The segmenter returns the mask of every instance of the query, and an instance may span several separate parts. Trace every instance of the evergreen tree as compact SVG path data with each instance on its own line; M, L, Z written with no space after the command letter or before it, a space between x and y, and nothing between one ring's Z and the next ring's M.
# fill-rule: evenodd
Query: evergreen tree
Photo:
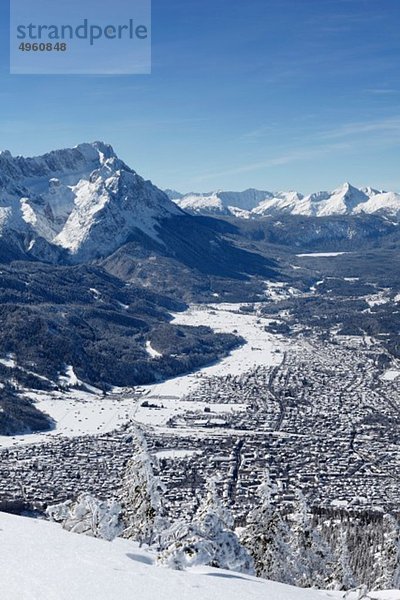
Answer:
M219 520L227 529L231 529L234 524L234 519L232 513L222 499L218 491L218 487L221 483L221 479L218 475L209 479L206 485L206 497L200 505L196 515L196 521L201 522L211 513L217 516Z
M335 562L332 574L332 579L327 586L328 588L338 590L349 590L356 587L357 583L352 569L350 563L350 557L348 545L348 537L347 532L342 525L336 547L335 558Z
M250 574L254 573L253 561L246 549L241 545L237 536L232 529L233 525L233 518L231 512L224 504L218 493L216 478L207 483L207 494L197 513L193 522L189 524L182 522L176 523L162 535L163 549L159 556L159 561L175 569L183 569L187 566L191 566L201 564Z
M292 552L288 543L289 537L289 530L288 525L271 501L274 490L267 471L263 482L258 489L259 504L249 513L246 526L241 535L241 541L249 550L254 560L257 575L264 578L291 584L294 580Z
M381 549L377 554L376 558L380 566L380 574L374 585L374 589L399 589L400 585L400 534L398 521L391 514L385 514L383 520L383 541Z
M46 513L50 520L62 523L63 528L71 532L83 534L93 537L97 537L111 541L120 534L123 528L121 521L121 506L113 501L101 501L86 493L83 493L77 498L76 502L70 501L48 507Z
M333 564L333 558L331 549L318 530L313 524L311 515L309 511L305 497L299 489L296 493L295 511L292 516L291 533L291 545L294 557L294 562L296 573L295 583L299 586L304 587L312 587L325 588L327 581L332 580Z
M143 432L136 426L133 430L133 438L136 451L134 455L128 462L123 483L122 494L122 501L123 515L126 526L123 534L126 538L150 545L154 543L156 537L165 525L163 501L162 495L165 489L160 479L154 472L157 465L156 459L150 456Z

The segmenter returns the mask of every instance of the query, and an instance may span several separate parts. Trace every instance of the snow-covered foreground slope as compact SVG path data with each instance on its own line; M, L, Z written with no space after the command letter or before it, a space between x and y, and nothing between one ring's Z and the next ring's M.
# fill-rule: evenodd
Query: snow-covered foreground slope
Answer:
M5 600L291 600L322 600L326 598L340 598L341 594L299 589L231 572L205 567L195 568L182 572L175 571L154 565L152 556L139 548L137 544L120 539L109 542L67 532L57 524L0 513L0 599ZM400 598L400 594L391 598Z

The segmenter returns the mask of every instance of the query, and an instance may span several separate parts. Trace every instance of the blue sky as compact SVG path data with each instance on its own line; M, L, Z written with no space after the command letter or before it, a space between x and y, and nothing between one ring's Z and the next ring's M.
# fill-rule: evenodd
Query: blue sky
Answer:
M271 190L296 189L305 193L319 189L331 189L348 180L355 184L400 190L400 0L153 0L153 62L151 75L123 76L9 76L8 13L2 0L0 18L0 147L15 154L34 155L53 149L99 139L111 143L119 155L142 175L162 187L172 187L181 191L256 188Z

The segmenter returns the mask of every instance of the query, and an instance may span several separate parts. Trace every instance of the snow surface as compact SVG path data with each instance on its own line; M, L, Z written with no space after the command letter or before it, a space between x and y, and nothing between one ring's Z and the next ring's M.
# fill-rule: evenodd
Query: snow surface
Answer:
M279 301L302 294L298 289L288 286L284 283L278 282L265 281L266 288L265 293L268 298L272 301Z
M298 254L295 256L300 257L311 257L315 258L320 257L333 257L342 255L346 254L350 254L350 252L326 252L324 253L308 253Z
M66 390L62 392L29 392L25 395L34 400L37 408L52 417L56 424L55 428L47 432L10 436L0 436L0 447L7 447L48 441L57 436L75 437L83 435L105 433L120 427L132 418L136 409L136 399L126 393L122 393L104 396L100 393L95 394L81 390Z
M7 355L7 357L5 358L1 358L0 360L0 364L4 365L6 367L11 368L15 368L16 366L16 362L12 355Z
M149 341L147 341L145 346L148 353L152 358L157 358L162 357L162 354L153 348L152 349L151 342Z
M208 193L191 193L184 195L171 190L166 190L167 195L183 209L198 214L217 214L215 213L228 214L232 213L243 218L248 218L251 210L256 208L261 202L274 196L271 192L258 190L251 188L241 192L221 191L216 191Z
M62 385L69 386L74 386L79 384L80 382L76 375L74 371L73 366L69 365L66 369L65 375L59 377L59 380Z
M119 539L110 542L68 532L55 523L0 513L0 598L7 600L267 600L319 600L344 597L340 593L301 589L232 572L206 567L193 568L186 571L176 571L155 565L153 556L130 541ZM387 600L400 600L400 592L393 592L389 595L375 596Z
M158 459L171 459L189 457L195 455L199 452L195 450L181 449L169 449L156 452L155 455Z
M229 215L230 211L228 208L218 196L216 192L208 196L198 195L188 195L181 199L175 201L181 209L192 214L213 215Z
M390 299L387 293L390 290L384 290L386 291L381 291L376 294L365 297L365 301L367 302L370 307L372 307L388 303Z
M381 377L381 379L388 381L393 381L398 377L400 376L400 370L396 369L388 369Z

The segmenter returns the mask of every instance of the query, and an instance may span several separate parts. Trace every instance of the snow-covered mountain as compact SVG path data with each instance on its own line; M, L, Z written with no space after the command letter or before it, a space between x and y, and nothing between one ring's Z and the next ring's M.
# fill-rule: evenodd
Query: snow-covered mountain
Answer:
M231 215L231 212L217 193L212 193L209 195L202 195L190 194L185 196L176 202L181 209L191 214L199 215L222 216L226 216Z
M295 211L303 202L303 196L296 192L293 191L289 192L279 192L275 194L271 194L270 198L263 201L251 211L252 216L275 216L283 213L294 214L304 214Z
M84 599L109 600L149 600L173 598L177 600L241 600L249 598L256 600L317 600L343 598L343 592L328 592L298 588L220 569L209 567L194 567L184 571L177 571L155 565L153 556L133 542L119 538L111 542L67 532L57 524L0 513L1 546L0 561L0 597L5 600L26 600L36 598L43 600L80 600ZM370 599L399 600L399 591L370 593ZM357 593L349 594L349 600L355 600Z
M239 216L245 218L249 217L249 212L256 207L263 201L273 197L272 193L251 188L241 192L217 191L203 194L199 193L192 193L184 195L172 190L166 190L167 195L183 209L191 214L200 215L228 215Z
M359 189L346 182L340 187L330 192L321 191L305 196L295 191L285 192L272 192L252 190L247 190L243 192L223 192L219 191L208 194L193 194L172 198L183 210L192 214L203 215L237 216L243 218L276 217L287 215L294 215L318 217L344 215L373 214L392 219L400 219L400 193L380 191L369 187Z
M59 150L34 158L14 157L7 151L0 153L0 236L18 234L28 241L28 250L33 251L36 244L43 245L43 241L65 250L78 260L96 258L110 253L127 240L134 230L139 230L159 242L157 228L162 220L181 213L178 207L170 201L166 194L141 177L116 156L112 147L101 142L90 143L82 144L71 149Z

